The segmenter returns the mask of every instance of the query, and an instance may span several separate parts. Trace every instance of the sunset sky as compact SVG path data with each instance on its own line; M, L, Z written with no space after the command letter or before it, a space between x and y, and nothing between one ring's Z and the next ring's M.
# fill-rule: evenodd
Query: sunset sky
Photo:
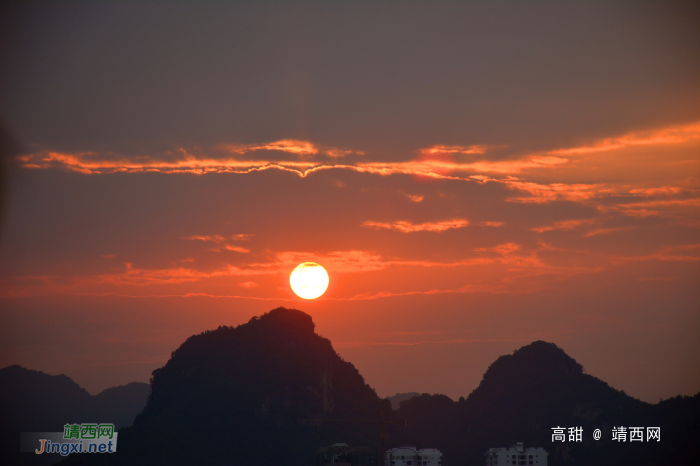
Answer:
M48 2L5 5L0 14L0 120L21 146L6 184L8 194L0 221L0 368L14 363L52 374L65 373L91 392L148 378L188 336L223 325L237 325L281 305L306 311L343 358L353 363L380 396L412 391L467 397L496 357L539 339L558 344L591 374L644 401L700 392L700 27L698 2L634 2L459 2L169 3ZM315 301L298 298L289 287L289 274L299 263L312 261L324 266L331 278L327 292Z

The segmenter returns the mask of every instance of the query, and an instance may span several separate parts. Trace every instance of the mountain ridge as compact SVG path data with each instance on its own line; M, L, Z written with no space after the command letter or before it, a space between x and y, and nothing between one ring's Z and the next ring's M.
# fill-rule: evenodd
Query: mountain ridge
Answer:
M114 423L116 428L124 427L132 424L135 418L145 405L150 391L150 385L138 382L108 388L96 395L92 395L66 375L50 375L43 372L24 368L16 364L0 369L0 417L3 421L0 426L0 464L16 464L19 460L24 464L50 464L57 459L42 455L20 454L18 450L19 440L19 432L62 432L65 423L100 422Z
M415 420L405 429L392 431L398 443L432 445L468 464L483 464L484 454L488 448L503 447L519 442L525 442L526 446L540 446L549 451L549 466L568 464L615 465L695 464L689 446L700 439L700 394L653 405L631 397L589 374L584 373L582 366L553 343L536 341L517 350L511 355L500 356L487 370L479 386L466 398L455 401L440 395L424 395L403 402L397 415ZM661 427L666 434L663 443L649 442L634 445L612 441L612 428L616 426ZM553 427L564 427L568 441L555 443L552 439ZM579 427L583 429L581 441L569 442L569 427ZM604 436L596 441L592 435L594 429L600 429Z
M151 398L131 428L120 430L120 445L116 454L100 459L112 464L134 465L161 462L172 464L279 464L306 465L317 447L344 441L363 445L376 439L373 426L359 423L351 425L333 420L378 418L380 411L391 413L390 402L378 397L356 368L337 354L328 340L314 333L315 326L310 316L298 310L277 308L236 327L224 326L189 337L173 354L165 366L153 372ZM190 445L208 445L203 451ZM77 462L89 459L69 459Z
M690 446L700 441L700 395L672 398L653 405L631 397L583 371L582 366L553 343L537 341L496 359L488 368L479 386L466 398L455 401L444 395L422 395L401 401L399 410L392 411L389 399L380 399L355 367L337 354L329 340L316 334L312 318L299 310L277 308L236 327L223 326L190 337L174 352L165 366L152 372L152 395L132 426L120 430L118 453L111 455L71 455L60 464L135 464L229 464L266 466L274 464L309 465L317 448L341 442L372 447L378 443L378 425L336 421L355 419L378 419L380 414L407 419L407 426L388 425L388 448L408 444L442 449L444 466L483 464L487 448L506 446L521 441L528 446L543 446L549 453L549 465L616 465L695 464ZM609 438L612 426L661 426L662 443L615 443ZM582 442L552 443L552 427L583 427ZM594 427L604 431L604 438L595 442L591 434Z

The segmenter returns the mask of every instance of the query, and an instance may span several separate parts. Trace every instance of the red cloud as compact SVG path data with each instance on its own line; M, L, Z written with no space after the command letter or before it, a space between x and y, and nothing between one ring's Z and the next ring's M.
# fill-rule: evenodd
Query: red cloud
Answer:
M534 228L531 228L531 230L540 233L548 231L557 230L570 230L582 225L595 223L595 221L591 219L582 219L580 220L569 220L557 222L553 225Z
M406 221L399 221L391 223L387 223L368 221L364 222L361 226L368 227L373 227L381 229L393 229L405 233L417 232L421 231L440 232L450 229L462 228L467 226L469 222L465 219L453 219L448 221L436 222L428 222L420 224L416 224Z
M236 235L233 235L227 238L221 235L197 235L186 237L183 239L192 240L198 240L212 242L219 244L226 241L230 239L234 241L244 240L248 240L253 235L249 234L240 234ZM238 252L243 253L249 253L251 249L244 248L239 246L235 246L224 244L222 248L226 250ZM213 251L218 252L222 249L211 249Z
M647 261L651 260L660 261L683 262L693 262L700 261L700 243L696 244L691 244L675 246L665 246L655 253L644 255L616 256L610 261L615 264L623 264L629 262Z
M315 145L308 141L292 140L282 140L274 142L254 145L221 145L220 147L224 148L230 151L230 152L242 154L253 151L263 150L280 151L301 155L310 155L317 154L318 150Z
M695 140L700 139L700 122L690 124L686 125L674 126L661 129L643 132L632 132L620 137L607 138L599 141L591 145L549 151L548 154L559 155L575 155L616 150L634 146L663 145L673 145L680 144Z

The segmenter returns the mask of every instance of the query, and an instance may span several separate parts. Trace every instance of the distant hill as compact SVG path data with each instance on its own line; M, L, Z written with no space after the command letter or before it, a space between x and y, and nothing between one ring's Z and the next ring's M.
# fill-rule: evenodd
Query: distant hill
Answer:
M405 393L398 393L392 396L386 397L391 403L392 409L398 410L401 402L415 397L421 396L421 394L417 392L409 392Z
M50 464L56 460L57 456L23 454L19 457L19 432L62 432L65 423L100 422L112 422L117 427L124 427L132 424L136 416L144 407L150 392L150 384L136 382L123 386L109 388L94 397L64 374L55 376L13 365L0 370L0 460L0 464L17 464L21 457L22 464Z
M150 384L139 382L132 382L126 385L108 388L93 397L94 404L95 416L98 419L106 419L115 424L115 427L127 427L132 425L136 417L144 408L151 392Z
M484 454L490 447L506 447L521 440L527 446L544 447L549 453L549 465L675 465L698 464L693 445L700 445L700 394L693 397L679 397L654 405L642 402L608 386L605 382L583 372L581 365L552 343L538 341L517 350L514 354L499 357L487 370L480 385L466 398L456 402L443 395L424 395L403 402L397 415L408 419L408 427L390 430L391 445L406 444L439 448L444 452L444 466L485 464ZM621 443L611 441L612 426L661 426L661 442ZM552 442L552 427L583 427L583 442ZM591 435L596 427L602 430L603 438L596 442Z
M390 401L380 398L366 383L355 367L338 356L328 340L316 334L311 316L297 310L277 308L240 326L223 327L191 337L176 350L166 365L153 373L152 394L144 411L137 417L133 427L121 430L117 452L112 455L83 455L69 458L65 464L115 464L132 466L157 464L180 465L266 465L309 466L317 449L340 442L373 447L379 441L379 427L373 424L314 420L321 419L379 419L381 411L391 414Z

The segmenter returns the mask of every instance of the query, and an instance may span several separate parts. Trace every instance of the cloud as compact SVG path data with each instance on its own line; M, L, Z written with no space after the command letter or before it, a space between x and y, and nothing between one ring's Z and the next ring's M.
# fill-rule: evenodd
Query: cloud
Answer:
M632 189L628 192L631 194L640 194L645 196L666 195L672 195L681 194L684 190L683 188L671 186L663 186L665 187L653 188L646 188Z
M512 243L506 243L490 248L478 248L474 251L481 252L494 252L500 254L509 254L516 251L520 250L522 246Z
M655 253L643 255L615 256L611 259L612 263L617 265L624 264L628 262L651 261L689 262L693 262L700 261L700 243L692 244L670 246L665 246Z
M226 237L218 234L216 235L197 235L185 237L182 239L191 240L196 240L208 242L214 242L221 247L210 249L211 251L220 252L222 249L232 251L243 253L249 253L251 249L227 244L220 245L229 240L237 241L248 240L255 235L249 234L239 234Z
M385 175L398 174L406 174L429 177L463 179L456 175L462 173L486 173L504 175L517 174L525 170L537 168L546 168L567 163L568 159L560 157L548 156L531 156L523 159L492 161L487 160L468 162L459 162L437 159L423 159L401 162L371 162L358 164L356 168L372 173Z
M492 180L505 184L508 188L528 193L527 197L518 196L508 198L506 201L520 203L546 203L554 201L563 200L577 202L582 202L606 195L612 194L613 190L605 185L599 184L563 184L565 183L542 184L517 180L508 179L506 180Z
M139 157L132 158L110 154L101 154L88 152L82 153L68 154L50 151L35 153L21 157L20 163L24 168L33 169L43 169L60 168L87 174L93 174L155 172L168 174L185 173L202 175L209 173L244 173L275 168L296 173L303 176L304 170L317 166L316 162L295 160L279 162L260 160L243 160L232 157L214 158L189 154L186 150L181 149L179 158Z
M361 226L368 227L372 227L380 229L393 229L405 233L409 233L422 231L439 232L445 231L449 229L454 229L466 227L469 222L465 219L452 219L452 220L437 222L428 222L420 224L416 224L406 221L398 221L391 223L387 223L368 221L364 222Z
M256 297L231 295L220 292L221 288L231 287L229 278L240 277L286 275L302 262L320 263L331 274L354 274L394 269L427 268L442 268L504 266L492 283L473 283L454 288L405 291L375 291L347 297L327 297L323 299L348 300L364 300L416 295L483 292L496 293L531 292L536 284L530 282L513 285L515 281L530 277L551 275L561 279L578 274L599 272L602 268L547 264L540 259L539 251L559 250L544 244L533 250L524 250L521 245L509 242L492 247L476 248L477 256L445 262L425 260L395 259L371 252L358 250L329 252L324 254L290 251L276 253L269 261L204 269L188 266L178 266L156 269L139 268L127 262L121 270L72 276L68 275L32 275L12 277L2 280L2 297L58 295L108 295L152 297L180 297L201 296L273 300L286 300L285 295ZM242 287L252 290L254 282L249 280L236 283ZM265 295L271 290L255 286Z
M688 210L696 210L700 205L700 198L697 193L687 189L687 194L694 197L657 199L647 200L649 199L637 200L634 199L630 202L620 202L609 207L606 209L617 211L627 216L631 217L644 218L652 216L667 217L674 217L679 218L687 214ZM647 190L638 195L646 197L651 196ZM657 195L666 191L660 190L654 193ZM680 192L685 194L685 191Z
M231 239L235 241L245 241L250 240L251 237L256 236L253 234L236 234L238 235L233 235L229 237Z
M276 169L293 172L303 177L314 171L332 169L343 169L386 176L394 174L403 174L451 179L450 173L474 173L515 174L527 169L547 167L567 163L568 159L552 156L534 155L519 159L497 161L481 160L466 162L458 162L437 157L441 154L482 154L486 146L473 146L466 148L439 146L422 150L418 160L395 162L384 162L378 161L353 164L338 164L307 160L307 156L319 154L319 148L307 141L284 140L271 143L258 145L219 145L215 147L235 156L215 157L193 154L185 148L180 148L177 155L163 154L156 156L126 157L110 153L81 152L72 154L47 151L21 156L17 158L23 168L36 169L61 168L86 174L102 174L120 172L146 172L203 174L212 173L248 173L261 170ZM235 157L259 150L273 150L295 155L301 158L294 160L251 160ZM331 148L322 152L332 159L337 159L352 153L364 154L360 151L344 150Z
M351 154L364 154L357 150L320 147L309 141L285 139L267 143L244 145L218 145L213 148L226 151L226 155L215 157L181 148L177 152L134 157L110 153L80 152L70 154L51 151L42 151L18 157L19 164L26 169L60 168L87 174L95 174L144 172L205 174L212 173L234 173L243 174L269 170L287 171L302 177L324 170L347 170L381 176L408 175L440 179L503 183L510 189L528 194L509 198L509 202L530 203L545 203L560 200L582 202L619 193L624 187L608 183L542 183L541 174L560 175L565 172L569 178L582 169L580 157L588 154L612 152L631 147L650 146L658 147L700 143L700 121L689 125L674 126L643 132L632 132L622 136L608 138L586 145L557 149L500 160L483 157L486 152L496 146L482 145L461 146L451 145L437 145L419 150L417 160L387 161L378 160L339 164L337 160ZM628 194L640 195L677 194L679 188L624 186ZM251 160L240 157L253 152L262 150L279 152L295 156L288 160ZM595 173L611 172L616 166L610 164L613 158L596 160ZM513 178L512 176L538 172L540 181ZM310 160L309 156L326 155L325 160ZM687 173L687 164L676 168ZM419 196L412 199L418 202Z
M312 155L318 153L318 149L312 142L297 140L281 140L273 142L261 144L245 145L220 145L220 147L233 153L244 154L249 152L262 150L286 152L299 155Z
M209 241L212 242L221 242L226 240L226 238L220 235L193 235L195 236L191 236L185 237L182 239L191 240Z
M325 298L329 300L346 301L361 301L404 296L425 295L447 294L460 293L474 293L478 292L491 293L497 293L505 291L503 286L499 286L479 284L480 285L468 285L454 289L433 289L425 291L392 292L388 291L362 293L348 298Z
M246 248L228 245L223 246L226 250L238 252L243 253L248 253L251 251L250 250Z
M338 158L343 157L354 154L357 155L365 155L364 151L345 150L332 148L333 149L325 149L324 154L332 158Z
M662 212L655 210L651 210L640 208L639 209L635 208L636 209L619 209L622 213L628 216L634 217L643 218L651 216L660 216Z
M548 231L559 230L568 230L576 228L582 225L585 225L595 223L594 219L582 219L580 220L569 220L557 222L555 224L547 226L532 228L529 230L541 233Z
M277 253L275 259L270 263L250 264L253 266L276 271L283 270L292 270L298 265L304 262L314 262L321 265L330 272L335 273L356 273L380 270L386 269L392 262L384 260L380 255L367 251L351 250L349 251L337 251L324 254L311 253L305 251L301 252L289 251Z
M700 207L700 190L693 175L698 160L689 159L675 178L652 180L640 177L632 182L620 181L614 168L621 166L634 168L629 159L619 159L615 151L638 147L662 148L652 157L661 164L674 145L681 145L686 158L689 144L699 144L700 122L692 125L664 128L646 133L637 132L584 145L523 155L506 160L494 160L489 151L492 146L469 146L437 145L419 151L417 160L391 161L363 158L359 161L349 155L360 151L328 148L307 141L283 140L251 145L228 146L227 153L216 152L217 157L183 149L173 153L134 157L110 153L38 151L18 158L25 169L65 169L92 175L139 172L208 174L213 173L249 173L270 170L286 171L302 178L328 170L350 171L380 176L400 174L487 185L498 202L544 204L563 201L578 203L611 217L626 215L626 222L640 224L622 227L588 219L565 220L531 227L536 233L581 229L580 236L587 238L644 226L642 219L650 217L671 218L677 224L691 225ZM500 240L505 244L471 249L476 257L454 258L452 262L426 261L387 257L375 251L358 250L311 254L307 252L267 252L236 266L217 264L218 269L200 269L200 262L178 263L184 266L145 269L129 266L124 270L105 269L111 261L104 261L98 273L74 278L37 274L9 279L25 289L40 289L70 292L110 287L202 283L217 277L249 276L282 273L309 259L321 263L334 273L357 273L392 268L425 267L505 266L523 276L548 273L575 274L597 268L555 267L544 262L539 250L527 249L516 236ZM200 234L183 237L190 241L200 241L221 254L219 258L242 261L240 254L253 254L245 241L252 239L252 234ZM403 233L430 232L437 233L469 226L466 219L455 218L442 221L419 223L403 220L384 222L369 220L359 225L364 228L386 229ZM615 260L696 260L686 251L666 251L648 255L637 255ZM579 162L591 154L598 154L595 163L607 177L578 178ZM266 157L265 151L276 151L289 160L247 160L245 154L254 153L262 158ZM397 192L413 202L423 202L426 195ZM505 225L499 221L481 221L476 225L494 227ZM617 156L619 165L605 165ZM324 157L322 161L310 160L311 156ZM407 193L420 188L406 187Z
M576 155L611 151L636 146L665 145L676 145L700 139L700 122L697 122L685 125L673 126L655 130L631 132L623 136L603 139L592 144L569 148L549 151L548 154L557 155Z
M583 237L589 237L598 235L603 234L607 234L620 231L626 231L631 229L635 227L618 227L616 228L607 228L595 229L586 233Z
M435 145L429 148L421 149L421 153L428 155L439 154L483 154L491 147L487 145L458 146Z

